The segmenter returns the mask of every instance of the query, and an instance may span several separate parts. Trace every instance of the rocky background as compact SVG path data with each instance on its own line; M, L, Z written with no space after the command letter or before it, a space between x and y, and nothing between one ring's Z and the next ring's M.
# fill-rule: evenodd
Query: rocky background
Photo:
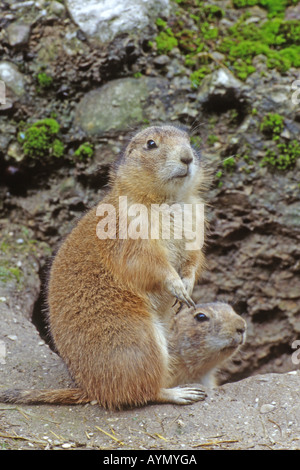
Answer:
M235 382L243 378L268 373L288 373L299 368L292 345L300 337L300 185L300 73L300 3L294 0L270 2L263 0L202 1L196 0L110 1L90 0L83 3L77 0L53 1L6 1L0 5L0 188L0 364L1 386L53 386L53 367L56 386L69 380L56 355L44 344L48 342L45 325L44 296L48 268L55 250L83 213L100 199L108 179L109 167L133 133L141 127L154 123L174 123L190 130L193 143L202 153L203 161L211 176L210 188L205 195L209 225L206 244L207 268L194 292L194 299L204 301L220 300L229 302L248 323L248 339L240 354L223 370L221 377L222 382ZM15 445L52 446L51 435L45 445L33 438L13 441L10 426L20 426L18 419L8 420L9 413L4 412L4 449ZM287 383L286 398L292 393L288 387L293 376L272 374L266 379L271 389L281 382L280 394ZM219 446L240 447L267 445L252 441L254 430L249 441L223 442ZM184 435L184 423L177 424L175 435L182 434L185 445L191 446L190 434ZM237 395L246 388L242 383L223 386ZM289 449L298 445L288 430ZM155 435L155 439L166 448L173 448ZM268 433L268 445L274 446L275 441ZM276 407L276 402L270 404L269 413ZM297 423L294 416L285 423ZM220 396L214 399L222 407Z

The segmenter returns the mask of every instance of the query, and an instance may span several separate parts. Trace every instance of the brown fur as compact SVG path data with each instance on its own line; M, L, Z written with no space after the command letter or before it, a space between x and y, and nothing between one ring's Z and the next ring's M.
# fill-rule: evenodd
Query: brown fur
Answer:
M212 387L217 386L217 372L221 365L236 353L245 341L246 335L246 323L243 318L236 314L230 305L219 302L198 304L195 310L187 308L182 309L173 319L172 324L169 345L170 354L173 360L172 376L170 380L170 386L178 385L182 383L200 383L208 387ZM205 314L204 320L198 317L199 314Z
M50 331L59 354L67 365L79 389L32 392L32 402L63 403L84 403L95 400L104 407L111 409L144 404L151 401L183 404L204 398L201 390L187 388L166 390L169 379L169 357L167 349L167 337L172 305L177 298L189 302L195 279L199 277L204 261L202 251L185 251L184 246L185 240L119 240L118 235L120 228L117 224L117 238L102 240L97 237L96 230L98 219L95 207L83 217L60 248L52 266L49 285ZM111 188L102 203L114 204L118 214L119 196L127 196L128 204L136 203L145 204L149 209L151 204L201 202L199 194L204 177L199 157L191 148L187 134L173 127L167 126L162 128L152 127L140 132L130 142L123 157L113 171L111 177ZM30 390L16 394L0 394L0 400L21 403L30 403ZM187 167L180 159L192 157L193 176L180 177ZM148 139L154 139L158 149L146 149Z

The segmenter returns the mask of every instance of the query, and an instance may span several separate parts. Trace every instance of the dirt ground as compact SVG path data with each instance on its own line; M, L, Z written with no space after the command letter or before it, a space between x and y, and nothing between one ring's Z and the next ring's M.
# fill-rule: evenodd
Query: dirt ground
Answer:
M95 405L75 406L20 406L0 404L0 449L43 449L152 450L192 450L193 454L202 449L300 449L300 409L299 405L300 371L296 370L285 374L273 374L257 375L237 382L224 385L217 390L207 391L207 399L189 406L159 405L152 404L146 407L118 412L109 412ZM0 359L1 389L13 387L26 388L64 387L71 384L68 374L61 360L41 339L32 323L24 317L17 304L8 306L4 295L1 295L0 312L1 316Z

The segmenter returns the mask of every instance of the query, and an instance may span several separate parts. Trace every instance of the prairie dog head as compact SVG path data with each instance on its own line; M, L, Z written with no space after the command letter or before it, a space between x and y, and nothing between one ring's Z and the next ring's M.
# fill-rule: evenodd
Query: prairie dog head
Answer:
M134 174L134 182L136 190L140 189L166 196L176 194L181 190L189 192L193 186L198 186L201 181L202 173L199 155L196 152L191 145L189 135L184 131L172 126L154 126L145 129L135 135L130 142L119 164L116 174L124 182L133 183L132 178Z
M246 337L246 323L228 304L216 302L217 303L198 304L195 310L188 308L184 308L175 316L173 321L170 345L171 352L178 360L184 370L184 378L191 382L195 380L199 381L208 374L212 372L218 367L227 359L237 352L240 346L244 344Z

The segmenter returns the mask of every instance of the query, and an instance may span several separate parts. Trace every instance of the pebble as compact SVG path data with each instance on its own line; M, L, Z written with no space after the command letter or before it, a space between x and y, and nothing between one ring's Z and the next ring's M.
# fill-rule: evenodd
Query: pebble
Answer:
M111 40L118 35L125 32L137 32L143 30L148 26L154 23L156 19L162 15L168 15L170 8L170 0L153 0L150 2L143 0L84 0L66 0L65 4L72 19L87 36L96 38L105 43Z
M73 445L72 443L63 443L61 447L65 449L71 448Z
M24 76L20 73L15 65L7 61L2 61L4 62L0 62L0 79L4 81L7 87L8 87L18 96L22 96L25 92L25 81Z
M12 158L17 162L19 162L23 160L24 158L24 156L21 148L18 142L12 142L9 146L7 151L7 155Z
M75 116L74 124L80 128L89 135L95 135L100 136L111 130L119 131L143 122L145 118L155 121L159 118L163 119L164 109L161 100L161 96L165 96L167 92L167 81L161 78L157 79L153 77L142 77L138 79L130 77L126 77L128 78L112 80L100 88L94 89L84 95L77 105ZM145 104L150 100L155 102L157 93L160 93L159 103L159 107L148 105L146 108Z
M15 335L8 335L7 337L12 341L15 341L19 338Z
M18 2L11 5L10 8L13 10L17 10L21 8L25 8L33 6L35 2L32 0L27 0L29 1Z
M4 365L5 364L6 364L5 358L6 356L6 346L4 342L5 341L0 341L0 364Z
M50 5L50 11L54 14L58 16L61 16L65 11L65 6L61 3L57 1L52 1Z
M156 58L155 57L154 61L153 61L156 66L161 67L166 65L170 63L170 58L168 56L164 55L161 55Z
M27 44L29 40L30 32L30 27L29 25L17 22L13 22L7 27L8 41L10 45L10 46L15 47L23 46Z
M261 406L260 411L263 414L265 414L270 412L274 410L275 409L275 405L269 404L265 404Z

